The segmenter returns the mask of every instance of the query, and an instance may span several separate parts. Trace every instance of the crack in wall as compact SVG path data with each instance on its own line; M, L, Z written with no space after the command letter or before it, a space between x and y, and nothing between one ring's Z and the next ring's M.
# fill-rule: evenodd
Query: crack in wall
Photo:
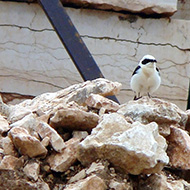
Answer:
M121 42L133 43L134 44L147 45L162 46L168 46L179 49L181 51L190 51L190 48L183 48L179 47L176 45L175 45L168 43L156 43L152 42L150 43L146 42L136 41L125 39L119 39L111 37L106 36L102 37L96 37L87 35L83 35L80 37L84 38L88 38L102 40L111 40Z
M159 43L149 42L151 43L147 42L143 42L139 40L142 35L138 37L139 38L135 41L127 39L120 39L107 36L99 37L92 36L88 35L79 35L83 38L86 38L102 40L110 40L120 42L124 42L131 43L139 45L145 45L162 46L169 46L175 48L176 48L181 51L190 51L190 48L182 48L176 45L174 45L170 43ZM0 27L14 27L22 29L27 29L34 32L42 32L46 31L55 32L55 30L53 29L47 29L49 28L41 29L35 29L30 27L18 25L12 24L0 24Z
M0 27L15 27L21 29L27 29L34 32L41 32L48 31L55 32L55 30L53 29L47 29L49 28L43 29L36 29L25 26L18 25L12 24L0 24Z

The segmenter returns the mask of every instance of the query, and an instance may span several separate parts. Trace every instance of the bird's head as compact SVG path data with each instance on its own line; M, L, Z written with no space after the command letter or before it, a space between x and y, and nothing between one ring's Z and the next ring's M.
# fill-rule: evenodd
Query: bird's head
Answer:
M139 65L143 68L156 68L156 64L157 62L155 58L151 55L146 55L140 60Z

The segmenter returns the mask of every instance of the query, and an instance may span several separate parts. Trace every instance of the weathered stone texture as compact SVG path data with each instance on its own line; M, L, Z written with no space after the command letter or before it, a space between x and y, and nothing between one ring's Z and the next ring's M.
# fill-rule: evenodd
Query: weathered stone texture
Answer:
M162 170L163 166L168 163L169 160L165 152L167 146L164 138L158 134L158 127L156 123L151 123L148 125L143 125L138 122L133 123L132 125L127 122L124 118L118 114L114 114L104 115L103 119L98 125L86 139L80 143L78 154L78 159L85 165L89 164L97 159L106 159L116 167L128 173L137 175L141 173L153 173Z

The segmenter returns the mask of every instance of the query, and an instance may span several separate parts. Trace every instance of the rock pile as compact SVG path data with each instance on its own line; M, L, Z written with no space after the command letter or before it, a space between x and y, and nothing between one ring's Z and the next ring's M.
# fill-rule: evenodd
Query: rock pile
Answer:
M185 112L181 110L175 105L160 99L144 97L136 101L131 101L123 105L119 105L111 100L107 99L106 96L118 94L122 84L116 82L112 82L105 79L98 79L74 85L60 91L53 93L45 93L31 100L27 100L17 105L7 105L0 101L0 184L0 189L39 189L46 190L50 189L55 190L61 189L70 190L104 190L109 189L113 190L152 189L156 190L175 189L185 190L190 188L190 179L189 175L190 163L190 137L188 133L190 124L190 114L189 110Z

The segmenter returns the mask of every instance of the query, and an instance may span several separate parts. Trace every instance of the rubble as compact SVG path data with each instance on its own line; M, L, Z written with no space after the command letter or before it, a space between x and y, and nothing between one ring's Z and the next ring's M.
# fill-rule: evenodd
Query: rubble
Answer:
M97 79L93 81L89 81L71 86L58 92L41 94L32 100L28 100L16 105L6 105L0 100L0 111L2 115L0 119L0 182L0 188L7 189L50 189L55 190L59 189L94 190L114 189L118 190L143 189L186 189L190 188L189 165L190 150L189 123L189 110L185 111L180 110L177 106L171 103L160 99L144 97L136 101L130 101L125 104L119 105L103 96L114 95L119 91L121 84L104 79Z
M9 137L10 137L14 145L21 154L26 155L27 155L32 158L33 157L37 157L37 156L41 157L45 157L47 153L47 151L46 149L41 143L38 139L30 135L28 131L26 129L19 127L15 127L11 129L9 133Z
M167 153L170 158L170 165L175 168L179 168L185 170L189 170L190 168L190 163L189 159L190 155L190 138L189 134L185 131L181 129L174 126L171 126L171 133L167 138L169 144L168 148Z
M159 132L164 136L168 136L170 133L170 126L173 125L177 125L182 128L185 129L186 124L188 119L187 113L181 110L174 104L160 99L156 99L156 98L151 99L147 97L143 97L136 101L130 101L125 104L124 103L118 111L118 113L119 113L127 117L127 116L131 118L135 121L138 121L144 124L147 124L153 121L157 123L159 127Z
M98 159L106 159L116 167L122 170L127 173L130 173L136 175L143 173L152 173L159 172L169 161L165 151L167 147L166 141L158 132L158 127L156 123L151 123L147 125L144 125L138 122L134 122L133 124L128 123L124 118L124 117L116 113L110 114L105 114L102 120L98 125L87 138L81 142L78 151L78 159L82 164L87 165Z

